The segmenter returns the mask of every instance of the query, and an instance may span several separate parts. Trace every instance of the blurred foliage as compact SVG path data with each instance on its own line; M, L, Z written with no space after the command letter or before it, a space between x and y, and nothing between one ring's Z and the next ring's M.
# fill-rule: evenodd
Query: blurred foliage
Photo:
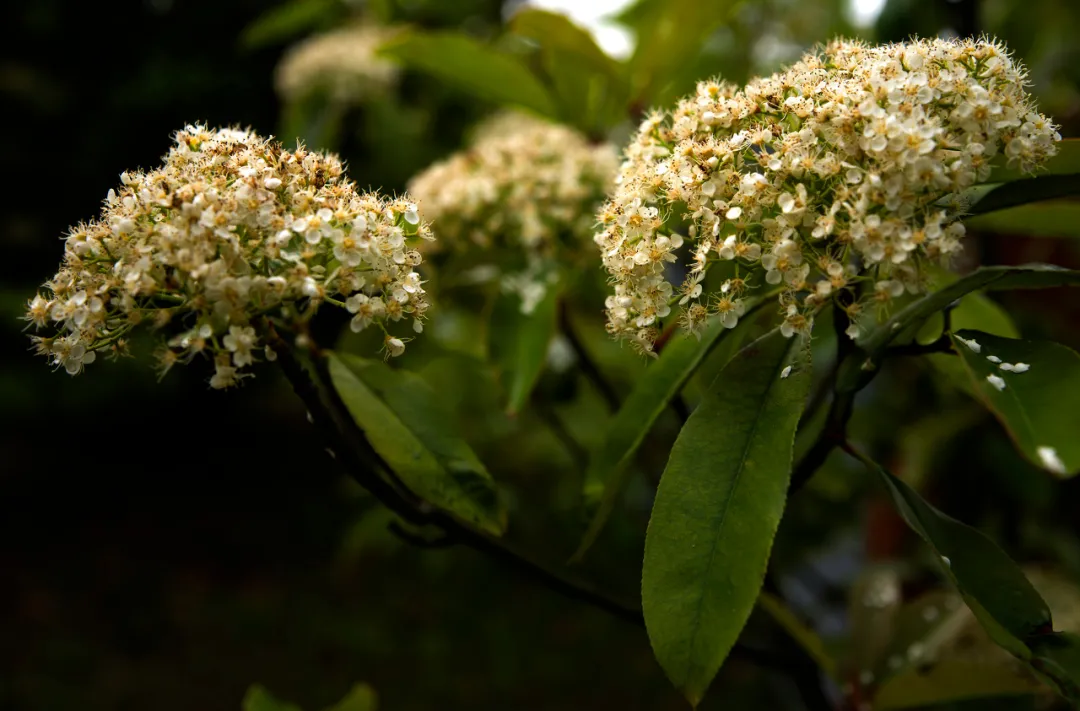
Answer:
M607 58L575 26L545 12L517 14L498 0L286 0L276 3L151 0L100 7L66 0L41 0L12 8L0 69L7 145L3 158L19 192L0 211L0 238L10 257L0 264L0 558L6 582L0 595L0 709L365 709L369 680L382 708L682 708L640 630L536 586L468 550L415 549L387 529L396 517L340 476L312 434L302 407L269 371L239 393L209 393L197 368L172 373L159 384L142 362L109 363L74 381L31 358L18 316L36 285L54 270L66 226L91 216L122 170L155 164L171 132L187 121L242 125L343 153L358 184L399 192L414 173L461 146L466 131L503 102L558 117L596 137L622 138L644 110L688 92L698 78L720 75L740 83L839 33L892 42L914 35L994 33L1029 65L1034 94L1070 137L1080 134L1080 5L1052 0L889 0L875 26L856 31L842 0L802 3L791 0L637 0L617 17L640 41L627 60ZM889 709L949 698L934 708L1046 708L1054 702L987 639L944 586L944 578L859 466L834 453L807 487L790 501L775 542L768 582L790 606L772 614L837 661L840 689ZM508 329L491 325L492 294L481 288L457 290L400 364L422 377L473 455L498 484L514 538L557 564L574 552L594 510L581 500L589 453L602 445L611 416L596 382L553 358L492 370L484 364ZM898 359L855 401L852 435L940 509L986 533L1017 560L1041 565L1043 579L1030 575L1063 629L1074 632L1080 574L1079 479L1057 482L1019 454L955 366L933 359ZM274 96L273 70L288 44L361 17L409 28L392 54L407 65L395 91L342 107L319 95L285 106ZM635 595L654 490L681 423L665 406L632 439L637 450L603 531L579 572L618 594ZM975 220L963 266L1044 262L1080 267L1072 200L994 213ZM1080 302L1063 289L966 296L953 313L953 326L1080 347ZM545 343L568 324L618 392L628 393L647 365L606 338L600 321L600 273L575 280L576 307L534 338ZM734 658L723 670L703 708L800 708L797 691L787 678ZM709 385L735 352L724 344L707 353L684 391L691 405L709 397ZM431 38L450 43L483 84L463 87L439 76ZM831 324L822 318L814 338L815 383L836 356ZM758 611L741 639L755 645L783 643ZM947 649L955 664L923 664L910 650ZM343 324L330 315L313 326L331 344ZM358 351L366 335L346 334L337 348ZM987 694L990 682L1007 698L970 700L972 688ZM938 337L931 318L924 341Z

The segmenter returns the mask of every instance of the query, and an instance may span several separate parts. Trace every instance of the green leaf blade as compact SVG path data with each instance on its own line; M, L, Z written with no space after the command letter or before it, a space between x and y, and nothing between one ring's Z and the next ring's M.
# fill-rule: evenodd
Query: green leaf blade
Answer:
M978 215L964 221L967 227L973 230L996 233L1022 235L1035 237L1068 238L1080 237L1080 202L1062 200L1040 202L1006 209L988 214Z
M797 341L788 340L773 332L745 348L725 367L679 435L660 484L647 533L642 578L642 598L646 627L657 659L673 683L696 706L736 640L756 602L775 535L784 508L790 473L794 433L809 387L810 369L805 363L785 372L801 349Z
M1049 607L1016 564L994 543L979 531L937 510L904 482L877 465L867 461L867 465L878 474L899 512L911 528L927 543L941 559L945 570L980 623L997 644L1021 659L1031 658L1026 641L1045 633L1052 628Z
M1065 346L1047 341L1029 341L996 336L979 331L961 330L953 336L954 345L960 356L977 396L1004 426L1023 455L1033 463L1061 477L1073 476L1080 471L1080 355ZM1012 372L1001 367L1020 363L1030 367L1025 372ZM990 357L1000 359L1000 363L991 362Z
M702 335L700 340L689 336L677 337L666 345L658 359L645 371L616 415L601 446L590 458L585 478L585 495L587 502L599 494L599 504L571 562L579 562L593 545L609 519L632 474L630 463L656 421L718 344L724 342L737 347L746 331L749 320L745 317L734 333L717 320Z
M982 267L939 290L926 295L895 314L884 324L870 333L866 339L860 339L859 344L872 358L876 357L897 335L947 307L954 301L974 291L982 289L993 290L1049 288L1065 286L1080 286L1080 272L1042 263L1016 266L1000 266Z
M529 313L522 313L520 299L515 296L504 296L497 301L491 324L491 357L498 367L507 392L507 410L511 415L520 412L528 402L532 392L544 368L550 343L557 330L557 319L561 290L557 284L548 284L546 294Z
M413 68L451 82L481 98L504 104L515 105L549 117L557 116L555 104L548 91L527 66L513 56L496 50L459 33L444 31L440 32L405 32L382 46L380 53Z
M506 515L499 502L495 484L485 467L469 446L457 435L451 416L444 411L426 383L415 374L391 369L383 363L345 354L329 354L330 379L342 401L377 453L412 492L424 500L493 535L500 535L505 531Z

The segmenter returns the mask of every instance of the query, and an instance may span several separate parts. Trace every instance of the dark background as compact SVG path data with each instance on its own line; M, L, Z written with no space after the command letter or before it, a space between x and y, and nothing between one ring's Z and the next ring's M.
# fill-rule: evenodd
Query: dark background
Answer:
M284 45L245 51L237 37L268 5L254 0L159 0L89 3L72 0L37 0L8 7L0 53L4 191L0 210L0 467L0 710L67 709L237 710L247 685L257 681L312 710L330 704L359 679L373 683L386 709L457 708L683 708L651 657L643 632L539 588L470 551L410 549L385 533L386 519L332 467L296 401L269 368L237 392L210 392L205 383L209 368L177 368L160 383L145 360L97 364L75 380L31 356L19 316L36 286L56 271L66 227L94 215L124 169L156 165L174 131L188 121L249 126L262 134L277 133L281 114L271 76ZM1074 136L1080 109L1075 14L1067 2L926 2L891 0L872 34L884 40L951 29L963 35L995 30L1031 65L1034 88L1051 114ZM399 97L415 127L402 129L400 152L377 132L378 117L360 115L341 145L359 183L396 191L412 173L459 144L463 130L487 107L407 75ZM992 520L1014 546L1034 546L1022 531L1031 517L1048 516L1069 530L1078 487L1017 482L1032 472L1001 444L1000 430L987 421L968 433L977 460L1006 473L985 482L962 476L941 494L976 519L1019 490L1014 509ZM426 25L463 26L480 35L495 33L502 11L495 0L402 3L398 16ZM1032 311L1022 330L1078 346L1076 296L1047 293L1010 297L1008 307ZM985 261L1052 261L1077 266L1075 247L1060 243L995 241L981 247ZM828 38L783 25L790 2L749 4L740 21L758 32L783 27L789 41L803 46ZM760 693L762 678L736 661L724 673L725 697L708 703L742 709L741 694ZM834 513L826 496L806 502L791 525L821 530ZM633 594L637 565L631 544L622 575L598 573L604 583ZM720 46L717 61L748 73L751 61ZM762 699L783 705L793 691L775 683ZM834 2L810 10L837 21Z

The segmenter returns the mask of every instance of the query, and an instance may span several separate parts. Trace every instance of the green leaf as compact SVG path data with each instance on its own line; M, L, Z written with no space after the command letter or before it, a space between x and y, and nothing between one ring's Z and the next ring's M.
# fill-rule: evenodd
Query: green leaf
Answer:
M1020 451L1033 463L1059 476L1070 476L1080 472L1080 356L1065 346L1047 341L1031 341L998 337L980 331L962 330L953 335L954 346L959 353L978 397L1004 426ZM1020 363L1030 366L1025 372L1010 372L1008 367ZM991 362L990 357L999 359L1000 363Z
M469 446L458 436L451 417L441 406L428 385L418 376L409 372L391 369L384 363L345 354L328 354L329 368L333 385L344 404L377 453L409 489L422 499L493 535L501 535L505 528L505 513L499 502L495 484L487 470Z
M707 39L730 17L733 9L740 4L737 0L641 0L621 16L622 21L632 27L637 39L635 51L629 62L634 100L642 108L662 103L670 97L670 85L679 69L692 61L700 52Z
M994 213L976 216L965 220L966 226L971 230L1038 237L1080 237L1080 202L1070 201L1047 201L1005 209Z
M696 706L738 637L757 600L774 538L784 508L791 467L795 428L802 412L810 380L810 364L796 361L803 350L801 342L773 332L744 348L721 372L679 434L660 483L646 537L642 579L642 602L647 631L655 654L671 681Z
M762 591L759 595L757 604L806 651L809 656L826 675L835 680L837 679L837 667L821 638L798 618L793 611L778 598L770 593Z
M503 295L496 303L490 327L490 338L491 358L500 368L502 381L507 389L508 397L507 409L511 414L519 412L527 403L545 364L550 343L556 332L558 302L561 294L557 284L548 284L544 298L527 314L521 313L521 299L515 295Z
M996 290L1044 288L1080 285L1080 271L1065 269L1051 265L1039 264L1016 266L999 266L983 267L937 291L920 298L895 314L884 324L859 341L859 345L874 359L900 333L946 307L957 299L979 289Z
M240 44L247 49L256 49L285 41L295 36L321 27L334 18L340 8L337 0L291 0L275 7L263 14L244 29L240 36Z
M1015 563L995 544L979 531L941 512L926 502L909 486L872 461L864 460L864 464L876 472L884 483L898 511L912 529L929 544L941 561L945 572L955 585L978 620L993 640L1015 656L1025 660L1031 656L1027 641L1052 629L1049 607Z
M253 684L247 691L242 702L242 711L301 711L300 707L294 704L276 699L266 688L259 684Z
M638 380L634 388L612 421L601 447L591 455L585 478L585 500L594 500L599 492L600 502L571 562L579 562L594 543L608 520L629 480L633 470L629 465L652 426L701 365L710 352L721 342L740 343L750 321L748 312L736 329L737 334L729 336L730 331L717 320L698 339L688 336L677 336L665 346L658 358Z
M605 53L596 43L589 32L579 27L562 14L531 8L527 8L515 14L510 23L510 30L537 43L540 48L544 67L553 84L563 120L586 131L602 130L624 117L627 99L623 66Z
M590 33L572 22L566 15L539 9L528 7L514 14L509 24L509 29L514 33L537 42L543 48L563 51L578 57L584 68L616 77L620 70L618 62L608 55L598 46Z
M456 32L411 32L404 32L382 46L380 53L397 60L412 68L425 72L452 83L481 98L504 104L519 106L549 117L557 116L556 107L548 91L527 66L516 58Z
M357 683L350 690L346 696L336 703L325 710L328 711L376 711L378 706L377 701L377 696L373 688L369 685L365 683Z
M957 199L968 216L977 216L1023 205L1058 198L1080 195L1080 174L1055 176L1047 175L1007 183L978 185L961 193Z

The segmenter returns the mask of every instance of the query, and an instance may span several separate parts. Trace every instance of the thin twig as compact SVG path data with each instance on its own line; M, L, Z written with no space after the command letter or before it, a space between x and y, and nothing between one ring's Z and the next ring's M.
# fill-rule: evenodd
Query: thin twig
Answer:
M811 448L794 468L789 489L789 495L801 489L824 463L833 450L846 436L846 428L853 410L855 392L840 391L837 386L840 371L846 360L852 357L857 351L855 344L845 333L850 321L844 308L845 304L837 303L834 307L833 320L837 341L837 352L835 364L827 378L828 388L832 390L832 396L824 427Z

